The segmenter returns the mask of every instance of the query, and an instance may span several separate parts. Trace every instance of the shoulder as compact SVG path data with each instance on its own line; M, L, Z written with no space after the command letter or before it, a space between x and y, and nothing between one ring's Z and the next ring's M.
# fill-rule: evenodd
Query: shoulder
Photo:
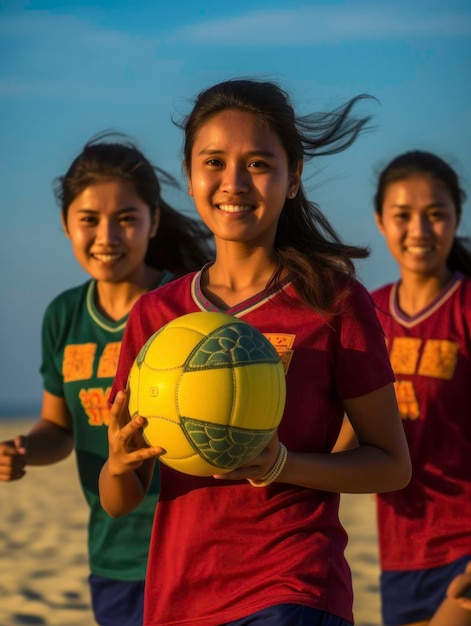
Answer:
M471 276L469 276L463 275L461 281L461 287L467 298L471 298Z
M390 283L383 286L372 291L371 294L377 314L382 320L384 316L390 317L391 303L391 295L395 287L395 283Z
M367 312L374 309L375 307L374 301L372 295L362 283L355 279L353 279L349 284L347 288L345 301L347 314L350 312L357 314L363 310Z
M460 278L458 287L455 292L455 301L459 311L468 322L469 324L471 321L471 276L467 276L463 275Z
M89 280L86 283L64 291L55 297L47 306L45 316L49 316L63 312L69 312L82 305L86 298L89 290L93 281Z
M383 302L389 298L392 289L395 283L390 283L373 290L371 292L372 297L375 302Z
M345 333L358 333L358 336L372 332L375 336L379 330L382 335L382 330L376 310L376 306L371 295L365 286L357 280L353 279L347 284L339 305L339 311L335 317L333 327L337 328L341 335Z

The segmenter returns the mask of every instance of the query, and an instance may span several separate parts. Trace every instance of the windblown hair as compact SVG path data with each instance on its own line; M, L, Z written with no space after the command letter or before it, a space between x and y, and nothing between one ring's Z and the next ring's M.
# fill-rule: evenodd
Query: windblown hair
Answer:
M382 215L384 199L388 185L415 176L425 176L440 182L448 192L454 204L458 221L461 219L463 205L466 200L466 193L462 188L457 173L447 162L433 153L417 150L413 150L402 154L391 160L379 174L376 192L374 198L374 208L377 215ZM471 275L471 248L469 239L455 236L454 241L447 262L448 268L453 271L459 271L467 275Z
M180 275L198 269L214 256L212 248L212 234L201 222L183 215L165 202L161 196L161 182L168 185L178 188L178 182L169 174L149 161L131 140L120 134L101 133L90 140L74 160L65 174L54 181L54 193L66 222L70 203L88 187L101 181L112 179L117 179L130 182L137 194L149 208L152 217L159 210L159 225L156 235L150 239L145 259L146 264L157 269L166 269Z
M254 114L276 133L287 154L290 171L295 171L300 161L307 161L314 157L336 154L348 148L370 121L370 117L356 118L350 115L357 102L370 96L360 95L330 112L315 113L297 118L288 94L275 83L244 79L235 79L220 83L199 93L192 110L179 125L185 132L183 152L187 171L191 166L191 151L200 128L214 115L227 109L233 109ZM308 200L301 184L295 198L286 200L278 224L275 245L279 266L268 287L278 287L284 270L288 272L298 293L304 302L321 314L335 313L355 274L355 269L352 259L365 258L370 253L367 249L345 244L315 203Z

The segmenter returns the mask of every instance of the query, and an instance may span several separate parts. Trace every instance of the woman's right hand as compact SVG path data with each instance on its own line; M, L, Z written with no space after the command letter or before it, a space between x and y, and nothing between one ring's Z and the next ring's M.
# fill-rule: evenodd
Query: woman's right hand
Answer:
M153 459L164 453L163 449L159 447L148 447L142 435L142 428L146 423L145 418L138 416L130 417L128 407L126 393L120 390L117 394L110 413L110 422L108 430L109 451L108 470L112 476L119 476L140 468L146 460Z
M5 441L0 443L0 481L8 482L20 479L26 474L26 460L25 437L26 436L20 435L11 440Z
M449 598L453 598L460 604L461 608L471 611L471 561L468 563L464 573L456 577L449 586L447 591L447 595Z

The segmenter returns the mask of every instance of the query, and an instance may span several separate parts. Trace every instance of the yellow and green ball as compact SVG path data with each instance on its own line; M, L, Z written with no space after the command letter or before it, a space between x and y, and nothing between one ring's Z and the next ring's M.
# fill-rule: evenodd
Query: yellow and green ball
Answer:
M249 462L261 452L275 432L282 418L286 394L284 370L277 352L260 331L242 320L222 313L212 312L197 312L176 318L152 335L140 351L130 371L128 382L129 408L131 416L140 415L148 420L142 434L149 445L162 447L166 452L159 459L172 468L191 475L206 476L228 472Z

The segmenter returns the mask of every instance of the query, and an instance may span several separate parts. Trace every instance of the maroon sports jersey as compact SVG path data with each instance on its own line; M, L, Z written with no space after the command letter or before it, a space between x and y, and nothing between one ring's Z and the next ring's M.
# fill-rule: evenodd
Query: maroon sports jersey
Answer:
M430 568L450 563L460 557L471 554L471 280L458 274L430 306L411 319L400 311L397 301L397 285L388 285L372 293L385 332L392 365L396 378L396 393L411 454L413 471L411 483L402 490L378 495L378 524L382 570L406 570Z
M275 604L296 603L326 611L352 622L352 588L350 571L344 556L347 536L338 519L339 494L319 491L288 484L274 483L265 488L254 488L246 481L235 482L188 476L161 464L161 492L154 525L146 585L145 626L211 626L238 619ZM273 343L282 359L287 377L287 401L279 432L280 439L290 451L329 453L337 439L344 415L342 400L366 394L394 381L382 331L370 296L360 284L354 283L343 315L323 318L304 305L288 283L281 291L259 294L224 312L254 325ZM125 387L129 370L136 355L149 336L171 319L190 312L217 310L203 295L200 288L201 272L184 277L141 297L131 313L124 335L117 375L112 394Z

